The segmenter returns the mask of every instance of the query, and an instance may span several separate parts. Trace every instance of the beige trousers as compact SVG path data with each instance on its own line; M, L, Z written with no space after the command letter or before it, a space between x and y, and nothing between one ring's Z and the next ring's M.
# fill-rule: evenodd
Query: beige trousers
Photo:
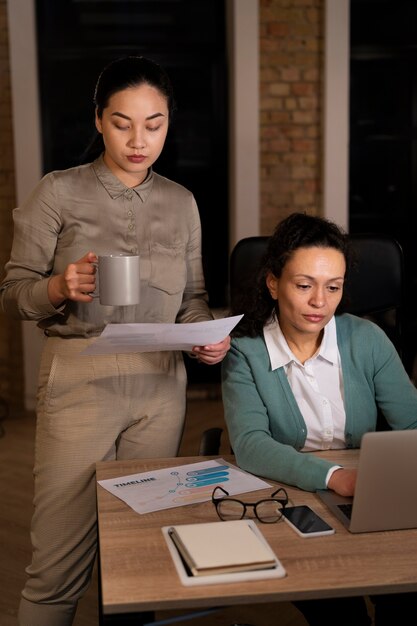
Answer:
M104 460L176 456L181 438L185 412L186 375L181 353L168 352L107 355L90 357L79 354L92 340L48 338L42 356L40 370L34 470L35 489L31 536L33 550L32 563L26 570L28 575L19 610L19 626L68 626L72 624L77 604L89 585L96 552L96 519L95 462Z

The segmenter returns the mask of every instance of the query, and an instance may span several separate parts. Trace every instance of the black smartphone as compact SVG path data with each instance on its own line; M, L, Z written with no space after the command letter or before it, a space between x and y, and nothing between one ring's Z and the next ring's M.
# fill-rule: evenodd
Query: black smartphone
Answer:
M304 505L299 506L285 507L282 513L285 520L301 537L312 537L332 534L336 531L316 513L308 506Z

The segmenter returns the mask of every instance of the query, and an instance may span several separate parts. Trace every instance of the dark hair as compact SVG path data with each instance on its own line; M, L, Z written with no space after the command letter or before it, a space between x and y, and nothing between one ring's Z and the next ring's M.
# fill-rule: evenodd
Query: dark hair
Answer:
M349 237L341 228L334 223L326 219L301 213L293 213L279 223L269 240L266 252L261 262L254 282L249 288L245 287L239 293L232 304L232 315L244 314L243 318L232 334L236 336L249 336L254 337L262 334L264 326L274 311L277 303L272 299L266 284L266 277L270 272L278 279L281 275L284 267L295 251L301 248L309 248L313 247L332 248L341 252L345 259L347 272L351 265L351 254Z
M147 58L140 56L128 56L114 60L104 67L99 76L95 88L93 101L99 118L101 118L104 110L107 106L112 95L126 89L139 86L143 84L147 84L155 88L166 98L170 122L176 109L172 84L166 71L157 63ZM93 139L87 148L82 158L83 163L91 161L98 157L104 150L102 135L96 131Z

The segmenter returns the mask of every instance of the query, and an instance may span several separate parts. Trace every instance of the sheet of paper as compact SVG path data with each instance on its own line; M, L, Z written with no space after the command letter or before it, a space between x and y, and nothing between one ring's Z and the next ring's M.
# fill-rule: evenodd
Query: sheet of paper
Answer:
M146 513L211 500L213 490L216 485L220 485L231 495L263 489L272 485L252 475L221 459L205 461L110 479L98 481L101 486L122 500L138 513Z
M243 316L239 315L209 321L179 324L148 323L126 324L108 324L100 336L83 351L81 355L94 355L139 352L168 351L172 350L189 351L195 346L202 346L217 343L226 338Z

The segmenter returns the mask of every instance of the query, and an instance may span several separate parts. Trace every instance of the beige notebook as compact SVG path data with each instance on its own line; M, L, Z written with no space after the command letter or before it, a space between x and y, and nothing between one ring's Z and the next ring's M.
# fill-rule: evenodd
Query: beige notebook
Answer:
M234 520L195 524L188 524L169 527L168 533L193 576L210 575L266 569L276 567L276 556L265 540L260 538L256 528L245 520Z

